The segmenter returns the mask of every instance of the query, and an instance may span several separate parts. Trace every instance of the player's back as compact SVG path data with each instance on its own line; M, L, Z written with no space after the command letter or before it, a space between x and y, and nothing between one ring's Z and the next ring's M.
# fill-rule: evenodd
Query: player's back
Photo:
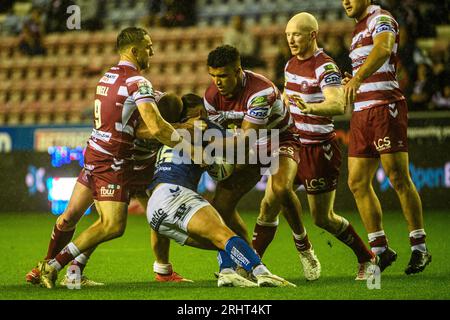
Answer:
M137 109L137 104L141 102L154 101L153 91L150 82L140 75L136 68L130 63L122 60L118 65L111 68L106 72L97 84L94 103L94 127L90 138L88 142L89 147L94 150L105 155L118 158L131 158L132 154L133 141L135 137L135 130L137 126L139 117L139 113Z

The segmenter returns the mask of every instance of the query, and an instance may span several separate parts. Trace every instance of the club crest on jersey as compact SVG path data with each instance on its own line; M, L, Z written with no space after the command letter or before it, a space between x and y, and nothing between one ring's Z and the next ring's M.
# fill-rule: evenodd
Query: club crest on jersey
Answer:
M138 90L140 94L145 95L149 95L153 94L153 90L152 88L147 81L139 81L137 85L138 85Z
M251 105L255 107L266 106L268 105L268 102L267 97L263 96L259 96L259 97L254 98L251 103Z
M338 72L338 71L337 67L333 64L330 63L330 64L325 65L324 67L324 71L327 72Z

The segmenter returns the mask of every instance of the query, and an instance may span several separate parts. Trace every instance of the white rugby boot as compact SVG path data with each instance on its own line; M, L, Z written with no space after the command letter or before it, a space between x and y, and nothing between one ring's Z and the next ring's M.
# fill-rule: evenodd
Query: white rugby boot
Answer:
M241 276L232 269L226 268L221 271L218 275L218 287L256 287L259 285L258 284L247 279Z
M313 249L311 248L304 251L300 251L299 254L300 260L303 267L304 274L305 278L309 281L317 280L320 277L321 273L321 266L320 262L315 254Z

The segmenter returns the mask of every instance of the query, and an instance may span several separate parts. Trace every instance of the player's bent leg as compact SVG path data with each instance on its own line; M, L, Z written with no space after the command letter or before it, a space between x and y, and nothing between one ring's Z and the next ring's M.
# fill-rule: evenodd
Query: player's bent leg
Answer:
M372 181L379 164L379 159L375 158L366 158L348 157L348 171L349 169L348 185L354 197L363 223L368 233L376 232L382 230L383 230L381 205L376 195L372 185Z
M244 238L249 243L250 243L246 226L236 209L237 204L242 197L256 185L260 178L260 168L257 166L236 166L235 173L227 179L218 183L212 205L219 212L225 223L229 227L240 236Z
M380 203L375 193L372 185L372 181L379 164L379 159L375 158L366 158L348 157L348 164L349 172L348 183L349 187L355 199L361 218L369 237L369 242L371 249L379 258L378 265L382 271L396 261L397 255L395 251L388 247L387 239L383 229L382 220L382 212Z
M86 211L93 203L92 192L89 188L78 182L76 183L67 207L61 215L57 218L48 247L47 253L44 259L46 260L54 258L70 241L72 239L76 225ZM26 281L33 284L39 284L39 269L36 267L26 274Z
M408 154L407 152L396 152L398 153L386 154L381 154L381 163L391 183L399 198L401 204L402 210L407 222L409 231L420 229L423 229L423 224L422 205L420 197L410 176L408 165L409 165Z
M351 249L352 249L356 256L358 261L358 270L356 280L366 280L370 275L371 269L376 262L375 255L368 249L351 224L344 218L334 213L333 207L336 190L317 194L308 194L308 201L315 224L321 228L326 230Z
M101 243L118 237L122 235L126 227L127 211L128 206L126 202L107 201L95 201L96 206L101 218L98 220L86 230L80 234L78 238L71 242L53 259L47 262L45 260L39 263L40 275L40 284L47 288L54 288L58 272L66 265L76 257L85 251L96 246Z
M127 208L128 206L126 202L110 201L95 201L96 208L100 215L100 219L86 230L80 234L78 238L73 242L81 252L98 245L103 242L122 236L126 228L127 216Z
M381 155L381 161L384 169L391 182L392 185L397 194L401 204L403 214L408 224L409 236L412 251L410 260L405 270L405 274L411 274L423 271L427 265L431 262L431 255L428 251L425 243L426 235L424 228L422 206L420 197L410 176L409 169L409 161L407 152L398 152L394 153Z
M264 253L268 246L272 241L275 235L279 221L278 217L281 209L281 205L278 198L275 195L272 188L272 176L269 176L264 196L261 202L259 214L256 221L253 233L252 242L253 247L261 258L263 257Z
M270 271L262 264L260 259L249 245L226 226L216 210L211 206L205 206L198 210L191 218L188 224L188 233L204 239L208 239L220 250L219 254L226 257L225 253L238 265L242 267L248 272L252 272L256 278L259 286L295 286L287 281L270 273ZM257 286L246 279L239 275L229 266L224 268L222 265L218 283L219 286Z

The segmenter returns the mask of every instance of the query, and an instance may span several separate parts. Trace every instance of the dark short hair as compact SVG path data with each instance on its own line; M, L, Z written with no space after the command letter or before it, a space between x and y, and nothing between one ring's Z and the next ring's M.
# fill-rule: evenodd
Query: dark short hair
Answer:
M175 123L179 122L182 118L181 119L181 114L183 110L183 104L180 98L176 95L172 93L166 93L161 97L157 103L158 108L161 115L163 119L170 123Z
M228 45L223 45L218 47L213 50L208 54L207 63L208 66L214 68L219 68L227 66L235 63L240 62L240 56L239 52L235 47Z
M147 35L148 35L147 31L141 28L133 27L129 27L127 28L122 30L118 36L116 46L119 51L128 47L131 45L136 45L143 41L146 34Z
M187 114L188 109L198 107L196 106L200 105L204 106L202 97L193 93L189 93L182 96L181 99L183 105L183 109L181 115L181 119L185 119Z

